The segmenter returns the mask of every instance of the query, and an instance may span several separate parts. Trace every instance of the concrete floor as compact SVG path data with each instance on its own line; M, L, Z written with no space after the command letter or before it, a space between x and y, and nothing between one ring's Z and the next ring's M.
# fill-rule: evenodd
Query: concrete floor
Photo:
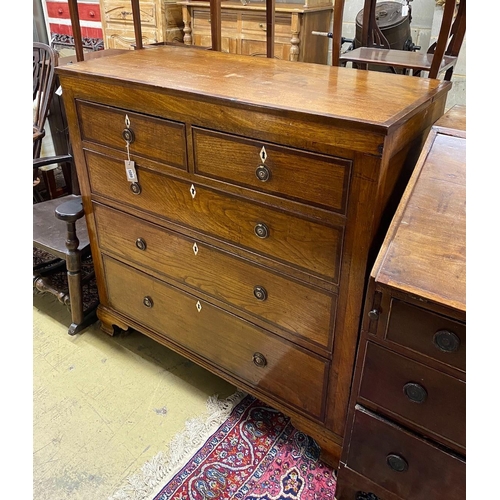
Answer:
M235 392L236 388L148 338L136 332L110 337L95 325L75 337L68 336L69 312L55 298L47 295L34 295L33 303L33 500L97 500L106 499L122 486L126 478L137 473L142 465L161 451L166 451L172 438L183 430L187 419L205 414L207 397L216 394L223 399Z

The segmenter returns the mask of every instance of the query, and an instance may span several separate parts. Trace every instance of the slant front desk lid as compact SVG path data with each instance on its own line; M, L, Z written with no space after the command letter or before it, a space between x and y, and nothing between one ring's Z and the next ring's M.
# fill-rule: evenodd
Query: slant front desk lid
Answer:
M199 49L174 46L160 46L58 67L58 75L71 75L94 80L115 80L126 86L147 85L171 95L203 96L203 100L228 101L232 104L314 115L333 120L348 121L359 127L386 133L418 112L419 108L449 91L451 87L450 82L370 71L356 70L309 63L298 64L280 60L237 55Z

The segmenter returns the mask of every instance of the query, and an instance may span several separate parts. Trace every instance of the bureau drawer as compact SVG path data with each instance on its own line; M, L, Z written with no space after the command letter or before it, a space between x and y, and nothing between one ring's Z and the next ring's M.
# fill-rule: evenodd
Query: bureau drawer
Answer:
M357 405L348 451L346 466L403 499L420 500L442 500L446 498L456 500L465 500L466 488L466 466L462 459L439 448L398 427Z
M104 14L105 21L108 23L133 26L133 15L130 2L131 1L127 0L122 2L118 1L114 2L106 2ZM157 20L156 6L154 2L146 2L141 0L140 5L141 26L156 26Z
M209 11L194 9L192 12L192 23L193 31L199 30L210 31L211 29L211 24L210 13ZM236 13L226 12L221 12L221 27L222 31L229 30L238 30L238 18Z
M328 361L312 354L204 301L105 256L104 264L108 298L112 308L178 345L207 360L215 366L240 379L317 418L323 415L324 386L328 365Z
M368 341L364 362L359 397L400 416L404 425L408 420L425 431L426 429L466 449L466 383L372 343Z
M86 158L92 192L99 195L124 203L175 222L242 246L246 248L310 271L336 282L338 278L343 227L330 227L239 198L227 195L142 168L137 164L138 181L141 188L140 194L134 194L126 178L122 161L86 150Z
M195 170L197 174L224 180L265 192L282 196L294 200L302 201L345 214L351 161L302 151L258 141L249 140L236 136L200 129L193 127L193 138L195 158Z
M186 146L185 125L180 123L110 107L81 101L77 101L77 107L82 140L88 141L114 148L123 152L123 159L126 159L126 140L122 134L126 128L126 118L128 117L130 123L128 128L133 135L133 140L130 145L130 154L157 160L182 169L186 169Z
M466 367L466 353L465 336L466 328L464 324L396 299L392 299L386 334L387 339L449 365L465 371Z
M259 14L252 14L242 13L241 18L241 29L242 33L249 32L257 32L266 34L266 18L265 13ZM287 35L291 38L291 15L275 15L275 35Z
M96 219L99 244L101 250L157 271L250 313L294 335L325 348L330 348L336 304L336 296L319 291L266 270L247 261L219 250L211 246L143 221L137 218L94 203L94 214Z

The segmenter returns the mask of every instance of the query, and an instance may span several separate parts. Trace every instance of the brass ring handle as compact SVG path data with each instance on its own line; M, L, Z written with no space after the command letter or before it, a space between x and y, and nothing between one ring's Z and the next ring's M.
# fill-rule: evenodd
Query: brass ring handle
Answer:
M149 296L145 296L143 300L143 303L146 307L151 308L152 308L154 304L152 298Z
M265 301L267 298L267 292L265 288L261 286L255 286L254 289L253 293L256 299L260 301Z
M256 169L255 174L257 178L257 179L263 182L267 182L269 179L271 174L269 169L265 166L261 165Z
M146 250L146 245L147 247L145 240L142 238L138 238L136 241L136 247L141 250L143 251Z
M269 228L263 223L257 223L254 228L254 232L259 238L264 239L268 237L269 235Z
M267 365L267 361L264 355L258 352L257 352L253 354L253 361L256 366L260 367L264 367Z

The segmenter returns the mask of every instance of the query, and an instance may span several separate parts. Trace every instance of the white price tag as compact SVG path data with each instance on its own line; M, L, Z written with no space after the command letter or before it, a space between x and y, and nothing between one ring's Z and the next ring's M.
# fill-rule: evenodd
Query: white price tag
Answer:
M125 163L125 167L127 178L128 181L132 183L137 182L137 175L135 167L135 162L130 160L125 160L124 163Z
M404 17L408 16L409 10L409 9L408 5L403 5L402 8L402 16Z

